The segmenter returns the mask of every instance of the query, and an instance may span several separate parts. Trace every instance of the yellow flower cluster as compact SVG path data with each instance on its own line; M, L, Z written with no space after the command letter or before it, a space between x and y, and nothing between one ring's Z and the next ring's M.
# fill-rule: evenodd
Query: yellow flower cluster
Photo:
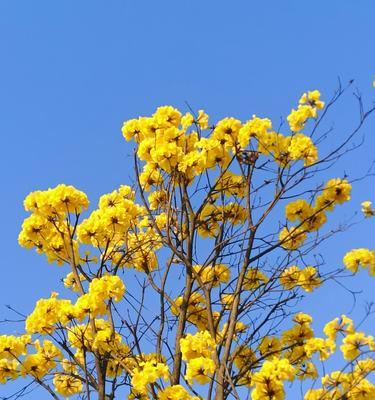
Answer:
M243 285L244 290L252 290L256 289L262 285L265 285L268 281L268 280L267 276L262 273L262 272L255 268L250 268L246 273Z
M338 333L345 335L355 333L353 321L351 319L344 315L343 314L340 318L336 318L325 325L324 330L325 335L330 339L336 341Z
M164 363L153 361L140 361L138 365L132 372L132 380L131 378L132 390L137 394L146 395L148 390L147 389L147 385L156 381L161 378L168 381L169 375L169 371L168 366Z
M319 209L324 209L328 211L332 211L337 204L341 204L350 200L351 196L351 191L352 187L350 183L345 179L335 178L328 181L325 186L322 192L316 199L315 206Z
M252 364L256 361L257 357L252 349L244 345L240 345L234 349L232 356L233 360L235 366L240 370L245 367Z
M210 377L215 371L215 364L212 358L214 353L216 350L216 342L211 336L208 331L202 331L195 334L196 335L188 334L180 340L181 351L183 360L187 361L187 365L185 379L191 384L195 381L200 384L205 384L209 382L211 378Z
M77 235L78 239L81 243L93 245L95 247L102 247L106 248L110 243L123 243L123 238L131 226L137 222L137 218L144 214L143 208L134 203L134 193L130 187L125 185L110 193L100 197L98 210L93 211L89 217L80 223L77 229Z
M31 335L23 335L18 337L13 335L0 335L0 359L6 358L10 358L10 359L19 357L21 355L25 355L27 351L27 346L31 341Z
M183 360L189 361L195 358L202 357L211 358L215 350L216 346L215 340L213 339L208 331L204 330L196 333L195 335L187 334L184 338L180 339L180 344L182 356Z
M370 351L375 351L375 342L373 336L367 336L362 332L354 332L349 334L343 339L343 343L340 347L344 357L347 360L353 360L358 357L361 353L363 347L368 346Z
M90 282L89 289L89 293L100 299L104 301L109 299L113 299L114 301L119 302L122 298L125 292L125 286L123 282L120 277L111 275L105 275L100 278L95 278Z
M57 323L65 326L75 319L82 321L87 316L95 317L106 314L107 309L106 300L120 301L124 295L125 289L124 282L117 276L105 275L101 278L96 278L91 281L88 292L79 297L74 305L70 300L63 299L57 299L57 293L53 293L49 299L42 299L38 300L33 311L26 319L26 331L29 333L51 334L56 328Z
M227 283L230 278L230 271L227 265L223 264L215 264L213 267L212 265L208 266L194 265L193 269L195 273L200 279L203 284L207 284L213 287L218 287L222 283Z
M110 260L114 266L127 267L148 273L156 269L158 265L155 251L161 247L160 235L156 232L148 217L146 217L147 212L145 208L135 203L134 200L135 195L133 190L128 186L120 186L120 188L108 194L102 196L99 201L99 208L95 211L77 227L77 238L81 243L88 244L104 249L101 256L106 260ZM157 192L150 201L157 208L160 201L162 201ZM162 215L158 215L156 219L160 230L165 222L162 222Z
M369 358L358 361L351 372L335 371L322 377L321 380L323 387L319 389L309 389L305 395L303 400L319 400L324 398L337 399L362 400L370 400L375 398L375 385L367 379L366 379L369 374L375 371L375 360Z
M95 319L94 323L80 324L76 324L70 327L68 331L68 340L71 347L76 349L75 358L83 361L83 352L89 352L98 354L108 358L107 373L108 377L115 377L121 375L124 370L133 370L137 365L134 359L130 357L130 351L128 346L122 342L122 337L118 332L114 331L112 326L108 321L101 319Z
M190 297L188 301L187 314L187 321L196 326L199 330L203 330L207 329L208 325L208 317L207 310L204 297L198 292L193 292ZM180 309L183 302L183 297L181 296L174 300L171 306L171 312L175 315L179 315ZM213 312L213 317L215 321L220 317L220 313L216 311Z
M106 301L109 300L120 301L125 293L125 286L122 280L117 276L109 275L105 275L100 278L94 278L90 283L88 292L79 297L75 305L76 314L78 319L82 320L87 315L94 317L105 314L107 309Z
M293 222L297 221L299 224L290 228L284 227L279 234L279 239L283 248L289 250L296 250L303 244L307 237L307 233L316 231L328 220L324 211L332 211L337 204L341 204L350 200L351 186L347 180L339 178L335 178L328 181L323 189L321 194L317 196L316 200L314 205L309 204L305 199L298 199L286 205L285 211L286 217L289 221Z
M307 236L304 229L297 227L293 227L289 228L285 227L280 231L279 236L279 240L282 247L287 250L295 250L299 248L304 242L306 240Z
M29 375L40 380L50 371L56 367L58 362L61 360L62 356L61 352L51 341L45 340L42 347L37 340L34 344L37 351L36 353L27 355L22 362L20 374L23 376Z
M64 373L55 373L54 375L53 382L56 392L60 394L65 397L69 397L82 392L83 387L82 380L73 375L77 375L77 371L73 371L69 370L70 371L64 371Z
M304 128L306 121L310 118L317 118L317 109L322 109L324 106L324 102L320 100L320 91L314 90L303 94L299 101L299 104L297 110L293 109L287 118L291 131L295 132L299 132Z
M271 356L271 357L280 352L281 348L281 343L280 339L274 336L265 336L261 341L258 348L259 351L262 356Z
M0 338L0 383L4 384L9 379L15 379L20 376L24 376L28 375L37 379L41 379L50 371L55 368L62 357L61 351L50 341L46 340L42 344L37 340L32 343L30 335L24 335L19 337L2 335ZM37 353L28 354L28 350L27 346L33 346Z
M200 236L205 237L215 237L218 232L220 227L219 222L229 222L234 225L243 224L246 220L248 214L245 207L233 202L230 202L223 206L211 204L206 204L200 214L197 224L197 231Z
M209 383L212 375L215 371L215 364L213 360L205 357L198 357L190 360L187 364L185 378L191 385L195 382L202 385Z
M301 270L296 266L290 266L283 271L280 276L280 282L285 289L290 290L296 287L300 287L306 291L306 292L310 292L321 285L321 281L318 270L312 266L308 266Z
M250 140L253 138L252 149L257 149L258 153L268 156L272 155L273 159L281 165L285 166L292 161L303 160L306 166L317 162L317 150L310 137L304 135L300 133L287 137L272 130L272 123L268 118L262 119L254 115L252 119L243 124L239 120L232 117L227 117L221 120L211 129L207 137L202 136L202 132L206 131L209 127L207 114L201 109L197 118L188 113L184 115L178 110L170 106L164 106L158 108L151 117L141 117L124 122L122 129L123 136L127 140L135 140L138 146L137 153L139 159L145 162L143 169L139 175L139 180L144 190L148 191L153 186L161 186L163 182L163 173L172 174L176 182L184 181L190 183L198 175L207 170L218 166L223 169L227 168L233 157L238 156L250 145ZM217 189L224 191L226 195L244 196L245 190L242 177L227 171L217 184ZM300 106L301 110L310 110L311 115L316 116L316 110L324 104L319 100L320 92L314 91L307 94ZM153 210L164 195L160 194L150 199Z
M245 193L246 187L246 181L242 175L238 175L234 173L229 171L225 171L220 177L217 181L215 187L215 191L218 191L219 193L223 193L228 196L233 196L244 197L246 192Z
M32 313L26 318L25 326L26 332L31 334L38 333L46 335L47 334L51 334L56 329L55 325L58 323L65 325L74 319L77 313L74 306L70 300L62 299L57 299L57 293L52 293L50 298L46 299L39 299Z
M306 200L300 199L295 201L288 204L285 209L286 218L290 221L294 222L297 221L300 223L302 228L309 232L317 231L327 220L325 213L307 203Z
M72 186L61 184L53 188L51 188L45 191L35 191L29 194L24 201L24 206L26 211L29 211L35 214L47 217L54 217L57 215L65 215L68 213L80 214L82 210L87 209L89 202L86 195Z
M30 193L26 198L24 202L25 210L33 212L30 216L24 220L18 240L21 247L31 248L35 247L39 253L45 253L49 262L56 262L60 265L64 263L68 263L73 260L79 261L78 249L78 245L72 238L74 227L70 223L71 218L67 215L73 214L77 217L82 211L88 207L89 203L86 195L72 186L58 185L57 187L43 191L38 191Z
M199 397L195 396L191 396L188 392L183 386L179 385L173 385L166 388L162 391L158 393L158 400L199 400Z
M12 379L16 379L19 375L20 374L19 367L19 363L18 361L14 359L0 358L0 383L3 384L7 383L8 380Z
M343 314L340 318L336 318L326 324L324 328L324 331L329 341L335 343L339 334L343 337L340 349L345 360L351 361L368 352L369 351L375 351L375 339L371 336L367 336L362 332L357 332L354 327L353 321Z
M375 361L371 358L365 358L359 359L359 357L375 350L375 342L373 336L367 336L362 332L355 332L353 321L344 315L339 318L336 318L325 325L324 332L327 336L329 342L334 343L337 339L339 332L343 337L340 348L346 361L351 361L355 360L354 368L349 372L341 371L335 371L322 377L321 381L323 387L318 389L311 389L306 392L304 400L317 400L323 398L329 398L336 399L343 398L356 400L360 399L367 400L374 398L375 394L375 385L366 379L370 373L375 372Z
M72 272L71 272L67 274L63 281L65 287L70 289L75 292L79 292L80 290L80 286L77 280L76 279L75 274ZM85 277L81 274L79 274L79 279L81 282L85 280Z
M285 136L279 133L272 131L272 125L269 119L261 119L254 115L252 120L248 121L241 129L239 133L239 140L241 148L245 148L253 137L257 142L253 143L253 148L257 148L258 152L266 156L272 156L275 162L284 167L288 165L292 161L303 160L305 167L316 162L318 158L318 154L316 146L312 142L311 138L301 133L296 134L292 136Z
M285 398L285 394L283 380L293 381L295 374L295 370L294 368L287 359L279 359L275 357L271 360L268 360L263 363L261 369L252 376L252 385L255 387L251 395L252 400L264 400L268 399L281 400Z
M311 325L312 319L310 315L303 313L297 313L293 318L295 325L281 333L281 337L267 336L262 339L255 351L251 348L244 345L240 345L234 349L231 359L239 371L239 385L246 385L253 388L251 396L252 399L266 400L270 398L281 400L285 398L284 381L287 380L291 381L297 378L301 380L318 378L318 372L313 360L326 361L336 350L336 340L339 333L344 336L340 349L346 361L356 360L356 371L366 372L363 377L374 370L375 362L369 363L369 359L362 360L358 358L375 349L375 342L372 336L365 336L363 332L355 332L352 320L343 315L327 323L324 329L325 338L315 337ZM198 351L190 352L189 343L192 342L197 347L194 340L190 338L183 344L187 347L185 359L195 357L197 369L200 368L198 382L209 383L202 358L206 356L206 351L212 344L204 345L206 338L210 335L200 332L202 349L198 343ZM321 398L312 396L322 392L318 391L307 392L306 399L316 399ZM368 381L365 386L372 394L372 389ZM353 392L350 398L357 399ZM322 382L328 387L325 382L326 376ZM363 397L367 399L372 397Z
M31 337L28 335L23 335L18 337L13 335L0 335L0 383L5 384L8 379L15 379L19 376L20 372L19 365L19 361L20 356L27 354L27 347L31 342Z
M227 337L228 331L229 326L227 322L225 322L222 327L222 329L218 332L217 333L216 339L217 343L222 344ZM233 337L236 341L237 337L237 334L240 334L246 331L248 327L246 324L241 321L238 321L235 323Z
M354 249L346 253L343 259L343 263L347 269L356 274L360 265L363 268L367 268L371 276L375 276L375 251L367 248L357 248L359 249Z
M222 295L221 293L220 300L223 305L224 305L224 309L230 309L232 304L233 304L234 298L235 297L234 294L230 293L223 293Z
M362 211L365 217L368 218L374 216L375 216L375 211L372 207L372 202L370 201L365 201L361 203L362 207Z

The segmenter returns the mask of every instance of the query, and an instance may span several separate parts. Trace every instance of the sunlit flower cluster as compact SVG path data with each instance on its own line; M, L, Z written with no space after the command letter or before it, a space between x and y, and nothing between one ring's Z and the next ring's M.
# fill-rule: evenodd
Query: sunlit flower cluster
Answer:
M60 277L68 297L62 298L54 291L49 298L40 298L31 313L24 318L26 335L0 335L0 384L26 376L57 396L90 398L84 390L97 394L102 388L101 398L114 398L116 389L127 387L129 400L200 400L210 393L211 398L224 399L230 393L239 399L246 390L252 400L285 400L288 385L295 381L322 381L304 394L304 400L332 399L367 400L375 399L375 388L368 376L375 368L371 355L375 350L374 337L364 334L346 314L327 322L321 337L314 333L312 316L303 312L292 314L289 307L307 293L314 291L330 278L319 258L308 260L308 254L322 239L321 229L336 206L350 200L352 186L346 178L330 178L324 185L297 192L294 188L317 171L326 160L319 160L315 137L307 129L325 106L318 90L304 93L279 130L290 129L285 135L274 127L270 119L254 116L244 121L229 115L214 123L204 110L183 113L172 106L161 106L152 114L123 122L122 133L125 139L134 142L134 186L123 185L99 198L97 207L81 220L81 214L90 206L86 194L71 186L63 185L29 194L24 201L25 210L31 213L24 221L18 240L20 245L44 254L48 260L66 268ZM365 248L350 250L343 258L344 267L355 274L361 266L375 276L375 251ZM342 357L349 368L331 372L321 365L335 354ZM375 215L370 201L364 201L361 209L366 218ZM279 201L285 209L285 221L280 221L274 210ZM149 301L148 292L157 296Z

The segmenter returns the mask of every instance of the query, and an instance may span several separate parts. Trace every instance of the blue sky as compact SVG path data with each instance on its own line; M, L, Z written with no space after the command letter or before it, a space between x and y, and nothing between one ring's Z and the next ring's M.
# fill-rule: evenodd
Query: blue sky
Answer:
M246 120L253 114L270 117L276 122L294 106L303 91L318 88L325 98L331 97L340 76L342 83L354 78L353 90L358 88L368 105L373 101L375 93L372 83L375 72L373 45L375 4L372 0L288 1L195 1L66 0L62 1L27 1L1 0L0 5L0 122L2 195L0 199L2 214L1 245L0 316L11 316L2 305L9 304L28 313L37 299L59 288L58 278L64 275L63 269L47 263L43 257L19 247L16 240L25 214L22 205L23 198L32 190L43 189L62 183L72 184L86 191L94 206L100 194L110 191L131 179L131 146L123 140L120 130L123 120L152 113L158 105L171 104L185 111L187 101L194 109L205 108L213 120L230 115ZM352 297L338 285L330 285L303 303L316 319L317 327L341 312L349 312L352 307ZM344 253L352 247L375 247L374 234L375 222L371 220L357 225L325 248L326 260L333 264L339 264ZM375 138L375 117L361 130L366 140L360 149L338 164L332 174L339 176L345 171L353 178L363 175L374 158ZM351 91L328 118L339 140L353 128L358 118L358 107ZM365 301L374 300L371 294L373 284L365 271L347 285L360 291L352 316L359 318L363 315ZM352 202L338 215L349 216L360 209L360 202L366 199L375 200L374 177L355 185ZM13 332L18 329L16 325L1 325L2 331ZM8 390L0 386L0 395L6 394ZM27 399L41 398L30 394Z

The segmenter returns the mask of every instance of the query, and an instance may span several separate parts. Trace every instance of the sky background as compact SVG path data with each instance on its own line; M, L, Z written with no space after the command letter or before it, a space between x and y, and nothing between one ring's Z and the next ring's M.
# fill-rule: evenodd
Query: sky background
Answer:
M305 90L320 89L325 100L332 96L339 77L344 84L351 79L356 80L347 95L327 119L327 123L334 127L333 144L350 132L358 121L358 107L352 92L358 89L368 106L374 100L375 90L372 86L375 70L373 45L375 5L374 0L286 1L171 1L88 0L40 1L0 0L0 132L1 150L0 165L2 189L0 198L2 255L0 259L0 319L11 317L4 305L9 304L23 312L30 312L37 298L48 296L53 289L59 291L59 280L68 270L47 263L44 257L19 247L16 239L26 214L21 204L30 191L52 187L60 183L72 184L87 193L94 207L100 195L131 181L132 162L131 158L132 146L123 140L120 130L123 120L152 113L158 105L171 104L186 112L186 101L194 109L204 108L214 121L229 115L245 120L254 114L272 118L276 126L281 116L286 116ZM330 319L353 308L353 298L341 286L332 283L308 297L302 307L314 316L317 332ZM355 225L351 231L341 235L322 248L327 261L331 266L340 265L344 252L357 247L374 247L375 218ZM364 145L335 166L329 176L341 176L345 170L352 179L364 175L374 158L375 138L375 118L371 118L362 130L357 143L364 137ZM351 315L358 320L363 316L366 301L373 301L373 283L365 270L354 279L346 282L350 289L360 292ZM337 213L338 217L349 217L360 210L361 200L375 200L374 177L354 185L352 202ZM0 324L2 332L21 332L23 326ZM35 393L27 396L29 400L45 398ZM0 395L9 395L9 389L0 386Z

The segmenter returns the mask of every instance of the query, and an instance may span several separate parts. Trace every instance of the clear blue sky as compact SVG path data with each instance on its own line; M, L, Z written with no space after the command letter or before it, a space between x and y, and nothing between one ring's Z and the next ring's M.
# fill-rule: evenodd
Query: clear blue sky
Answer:
M158 105L171 104L184 110L186 100L194 109L203 108L215 119L232 115L244 120L254 114L271 117L276 122L294 106L302 91L318 88L326 99L332 94L339 76L344 82L355 78L354 88L358 88L368 104L375 98L372 82L375 72L374 42L375 32L375 4L373 0L264 1L201 1L81 0L29 1L1 0L0 5L0 136L2 153L0 159L2 191L0 198L2 256L0 260L0 316L11 316L2 304L9 304L28 313L37 299L59 289L58 279L65 271L54 265L48 265L45 258L17 246L17 236L25 215L22 205L23 198L32 190L43 189L62 183L72 184L87 192L94 206L99 195L131 181L131 146L123 140L120 130L123 120L151 113ZM349 294L335 284L308 298L304 304L316 319L317 330L328 320L342 312L349 312L353 303ZM326 260L334 265L340 264L343 254L352 247L375 247L373 220L358 225L325 248ZM344 170L353 178L364 174L374 157L375 139L375 122L373 117L363 130L365 145L338 165L334 175L341 176ZM350 93L328 120L334 124L339 139L353 127L358 117L357 104ZM352 315L359 318L363 315L365 300L374 300L372 293L373 281L362 271L356 280L346 282L353 290L362 290ZM367 199L375 200L374 177L354 187L353 200L339 215L348 216L360 209L360 202ZM0 326L3 331L14 332L16 325ZM0 386L0 394L5 395L8 390ZM41 399L31 393L26 399Z

